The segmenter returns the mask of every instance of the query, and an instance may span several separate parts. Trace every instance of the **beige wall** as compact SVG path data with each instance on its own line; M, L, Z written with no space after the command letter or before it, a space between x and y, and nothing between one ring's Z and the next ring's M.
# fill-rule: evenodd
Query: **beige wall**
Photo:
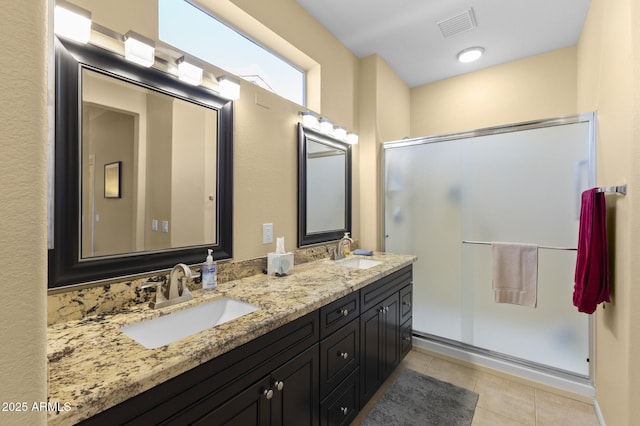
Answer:
M411 136L415 137L451 133L511 123L576 114L576 47L568 47L561 49L418 87L411 89Z
M242 99L236 104L235 147L234 171L237 179L234 188L234 258L241 259L264 255L275 248L274 244L266 245L261 244L261 223L274 223L274 236L284 236L287 250L295 248L297 239L297 143L295 136L295 126L298 120L297 113L301 108L276 96L272 96L256 87L242 85ZM352 131L358 131L356 74L358 66L357 58L293 0L277 0L266 2L235 0L234 4L289 42L320 65L312 74L319 71L319 81L310 81L312 94L318 91L309 104L310 108ZM357 239L361 237L357 200L354 204L353 227L353 236ZM256 95L270 103L268 108L257 104ZM359 188L358 175L353 173L353 188ZM238 19L235 24L242 28L242 20ZM227 13L235 20L237 14Z
M596 314L596 383L597 399L607 425L631 425L640 417L640 408L637 397L640 386L640 369L637 364L640 357L640 289L636 278L640 272L640 262L638 258L638 245L640 240L639 191L635 183L639 181L640 157L640 110L638 78L640 70L640 44L638 19L640 8L636 2L629 0L593 0L578 46L578 106L582 109L598 110L598 183L602 185L629 183L627 197L608 196L608 225L612 264L612 302L604 309L599 308Z
M382 217L380 194L380 168L381 142L399 139L409 135L410 127L410 89L379 55L372 55L360 60L359 79L359 96L361 133L357 152L358 161L356 173L359 178L359 184L356 191L356 203L360 220L360 242L363 247L369 249L382 249L384 242L380 233Z
M0 157L3 163L0 172L0 256L2 263L0 270L0 291L2 295L0 314L0 402L24 401L29 403L28 413L0 412L0 424L6 425L45 424L45 413L30 412L32 402L46 401L46 343L47 217L47 83L47 9L45 1L32 2L3 2L2 10L0 69L2 74L0 81L1 104L0 111Z

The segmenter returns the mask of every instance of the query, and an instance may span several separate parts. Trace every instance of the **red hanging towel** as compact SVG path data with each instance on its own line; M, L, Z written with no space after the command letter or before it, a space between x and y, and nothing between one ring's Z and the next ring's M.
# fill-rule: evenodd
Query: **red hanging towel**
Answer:
M573 302L580 312L591 314L596 310L597 304L610 301L610 293L606 229L606 202L604 193L598 192L596 187L583 192L581 202L580 221Z

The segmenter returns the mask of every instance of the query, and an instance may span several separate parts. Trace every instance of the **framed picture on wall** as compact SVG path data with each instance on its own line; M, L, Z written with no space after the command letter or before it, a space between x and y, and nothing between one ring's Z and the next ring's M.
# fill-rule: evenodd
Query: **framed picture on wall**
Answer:
M104 169L104 198L121 198L121 161L105 164Z

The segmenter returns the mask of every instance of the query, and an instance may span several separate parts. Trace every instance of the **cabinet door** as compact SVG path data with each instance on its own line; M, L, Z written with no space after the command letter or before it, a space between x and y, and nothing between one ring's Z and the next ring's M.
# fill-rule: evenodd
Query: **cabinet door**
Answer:
M235 426L266 425L270 425L271 403L273 392L271 389L271 381L270 377L266 377L239 394L226 403L191 424L198 425L223 425Z
M271 425L292 425L296 426L311 425L318 425L319 419L319 348L316 344L274 371L271 376L274 395L271 401Z
M363 407L399 363L400 359L400 333L399 320L400 316L399 301L399 293L397 292L389 296L374 307L365 312L361 317L361 384L362 394L360 406Z
M382 378L381 363L382 355L381 351L383 336L382 306L377 306L370 309L362 314L360 323L361 329L360 337L361 347L360 371L361 379L361 396L360 407L362 408L376 391L382 383Z
M383 308L383 312L381 313L383 325L383 337L381 341L381 352L383 356L381 361L382 365L381 369L382 375L382 380L386 379L400 362L400 322L399 324L400 312L399 293L394 293L382 302Z

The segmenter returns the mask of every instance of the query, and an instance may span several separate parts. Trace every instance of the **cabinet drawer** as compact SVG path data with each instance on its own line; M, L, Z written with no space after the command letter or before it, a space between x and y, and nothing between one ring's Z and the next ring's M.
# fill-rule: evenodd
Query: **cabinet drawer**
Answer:
M320 423L322 426L349 425L357 415L359 406L359 369L357 368L321 403L321 416Z
M359 321L356 319L320 343L320 389L321 399L327 395L359 365Z
M404 358L409 351L411 350L412 346L412 318L408 318L410 319L404 323L401 327L400 334L400 359Z
M412 317L412 283L402 289L400 292L400 323L402 324Z
M324 338L359 316L359 303L358 292L354 292L325 306L320 309L320 339Z
M412 266L408 266L365 287L360 290L360 302L362 312L364 312L384 299L392 293L398 291L403 287L412 282Z

